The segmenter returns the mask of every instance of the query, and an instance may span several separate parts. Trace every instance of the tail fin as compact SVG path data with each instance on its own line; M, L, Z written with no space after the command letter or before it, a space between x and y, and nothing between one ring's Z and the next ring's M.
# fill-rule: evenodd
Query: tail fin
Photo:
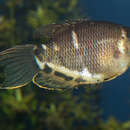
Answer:
M30 82L35 74L40 70L37 65L33 56L33 51L34 45L20 45L22 46L17 46L13 48L8 49L2 52L0 52L0 66L3 68L0 68L0 88L5 89L12 89L24 86Z

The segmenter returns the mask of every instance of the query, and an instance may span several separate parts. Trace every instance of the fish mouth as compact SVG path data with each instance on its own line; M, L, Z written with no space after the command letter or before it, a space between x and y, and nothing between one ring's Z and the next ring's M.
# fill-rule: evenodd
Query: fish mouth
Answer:
M128 55L130 58L130 36L128 39L127 48Z

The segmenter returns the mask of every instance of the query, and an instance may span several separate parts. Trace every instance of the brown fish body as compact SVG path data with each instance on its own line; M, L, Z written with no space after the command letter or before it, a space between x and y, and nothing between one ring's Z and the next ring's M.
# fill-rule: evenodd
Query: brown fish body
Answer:
M127 33L125 29L120 25L104 22L99 22L83 21L83 22L70 25L65 25L62 27L66 28L61 31L56 31L53 35L52 39L50 43L43 47L44 51L43 57L42 61L47 63L50 67L66 75L74 77L74 80L79 79L83 79L83 83L92 84L101 82L112 79L118 76L124 72L128 67L129 59L127 50L128 52L127 46L128 42Z
M110 80L120 75L126 71L129 66L130 62L130 43L128 35L128 31L130 29L117 24L106 22L102 22L90 21L82 20L82 21L66 23L64 24L56 24L48 25L40 30L38 34L45 37L47 36L51 39L48 44L41 44L41 46L36 46L32 47L31 55L34 63L33 66L38 69L34 72L31 70L36 75L32 74L30 79L33 78L33 82L39 86L44 88L51 89L61 89L70 86L74 87L80 84L92 84L99 83ZM10 53L7 49L6 54ZM1 53L0 56L2 57L4 53ZM14 86L19 86L15 84ZM11 54L15 52L13 52L13 50Z

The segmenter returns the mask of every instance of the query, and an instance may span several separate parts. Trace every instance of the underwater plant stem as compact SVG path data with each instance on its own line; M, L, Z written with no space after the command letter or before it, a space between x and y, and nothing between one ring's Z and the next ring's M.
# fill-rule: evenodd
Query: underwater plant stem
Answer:
M23 101L22 100L22 93L20 89L16 89L16 100L19 102Z

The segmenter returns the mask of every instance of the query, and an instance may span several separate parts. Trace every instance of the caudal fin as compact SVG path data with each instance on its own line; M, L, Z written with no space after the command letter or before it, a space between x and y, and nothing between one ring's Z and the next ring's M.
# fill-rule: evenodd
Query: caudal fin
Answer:
M33 51L34 45L20 45L22 46L17 46L13 48L8 49L4 51L0 52L0 88L5 89L12 89L24 86L30 82L35 74L40 70L36 63L33 55Z

